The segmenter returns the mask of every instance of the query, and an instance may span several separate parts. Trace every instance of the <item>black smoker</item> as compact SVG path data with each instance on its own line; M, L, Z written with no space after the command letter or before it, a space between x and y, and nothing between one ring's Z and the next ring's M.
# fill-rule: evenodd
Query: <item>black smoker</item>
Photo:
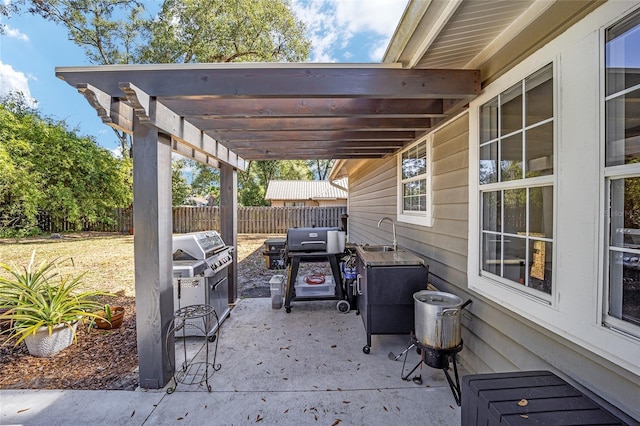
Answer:
M461 404L461 391L458 374L456 357L463 347L461 332L460 313L471 301L470 299L463 303L459 297L452 294L442 292L423 290L414 294L415 318L415 333L411 337L411 345L404 351L406 363L406 355L409 349L416 347L421 356L421 360L408 374L402 376L402 380L409 380L409 376L423 363L430 367L443 370L458 406ZM448 371L450 364L453 364L455 384ZM421 384L422 380L421 375L413 378L414 382Z

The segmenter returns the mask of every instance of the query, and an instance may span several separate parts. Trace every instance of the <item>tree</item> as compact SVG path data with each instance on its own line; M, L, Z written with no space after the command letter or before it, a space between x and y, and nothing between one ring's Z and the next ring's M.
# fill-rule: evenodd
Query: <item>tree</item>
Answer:
M127 207L131 202L131 161L127 159L116 159L109 151L98 146L93 138L77 136L76 131L67 128L66 124L42 116L15 97L1 99L0 106L0 193L0 233L7 235L22 235L32 233L36 228L37 214L44 213L56 221L68 220L79 228L83 220L95 223L111 222L114 207Z
M191 194L191 186L187 182L183 175L186 164L186 159L180 159L178 160L173 160L171 165L172 169L172 206L178 206L183 205L186 199Z
M284 0L164 0L158 16L152 18L142 2L135 0L29 0L28 11L67 28L70 40L84 49L89 62L100 64L213 62L250 61L304 61L308 56L311 44L305 35L305 26L294 14L288 1ZM122 148L123 156L130 154L131 141L127 134L114 129Z
M282 0L164 0L158 19L147 22L146 35L148 43L141 52L140 62L157 63L252 62L279 62L302 61L307 60L311 43L305 36L305 25L293 14L289 2Z
M319 180L327 180L329 172L333 166L334 160L308 160L307 163L308 168L311 170L315 178Z
M142 38L141 29L145 27L146 19L142 18L144 11L143 4L135 0L32 0L28 9L30 13L39 15L48 20L67 27L69 39L77 45L83 48L88 60L95 64L123 64L136 62L140 47L140 42ZM131 139L125 132L113 129L119 142L123 156L130 157L131 153Z
M219 193L220 173L218 169L193 161L192 165L194 172L194 177L191 183L192 189L195 194L206 196L210 195L218 198Z
M241 204L247 206L262 206L268 204L264 198L268 182L275 179L302 180L308 180L313 177L305 162L301 160L289 160L283 161L266 160L262 161L249 161L246 170L239 174L239 192L238 199Z
M306 38L304 23L294 15L289 0L164 0L157 16L150 17L142 2L134 0L28 0L29 11L66 27L73 42L84 48L88 59L92 62L102 64L145 63L242 62L272 62L305 61L308 57L312 42ZM240 194L240 198L256 204L270 177L301 176L311 178L309 169L303 170L302 163L289 163L280 167L267 164L255 166L257 176L247 172L240 177L240 191L247 191L246 196ZM215 189L216 175L199 166L195 179L197 191L204 191L205 185ZM130 153L131 141L127 135L116 130L124 156Z

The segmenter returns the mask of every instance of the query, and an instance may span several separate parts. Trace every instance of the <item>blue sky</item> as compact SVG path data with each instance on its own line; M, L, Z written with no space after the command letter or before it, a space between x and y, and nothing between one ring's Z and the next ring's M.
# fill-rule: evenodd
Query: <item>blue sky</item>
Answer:
M95 112L75 89L55 77L55 67L91 65L85 57L83 50L68 39L66 30L38 17L24 14L0 21L5 33L0 36L0 96L17 89L23 92L44 115L65 121L72 128L77 128L80 134L93 136L105 148L115 150L118 144L113 131L99 120ZM310 62L380 62L406 5L406 0L292 0L293 11L307 24L308 34L313 44ZM159 1L147 1L148 9L159 8Z

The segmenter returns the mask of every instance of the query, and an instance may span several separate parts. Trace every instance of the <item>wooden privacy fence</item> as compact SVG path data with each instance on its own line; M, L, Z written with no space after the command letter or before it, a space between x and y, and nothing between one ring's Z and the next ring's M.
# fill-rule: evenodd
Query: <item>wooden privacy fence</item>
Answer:
M238 233L251 233L284 234L288 228L299 227L340 227L342 215L346 214L346 206L337 207L238 207ZM220 207L202 207L182 206L173 208L173 233L182 233L220 229ZM133 232L133 218L132 209L116 209L111 224L82 223L81 230L86 231ZM66 221L53 221L42 215L39 219L39 228L44 232L57 232L77 230L76 226Z

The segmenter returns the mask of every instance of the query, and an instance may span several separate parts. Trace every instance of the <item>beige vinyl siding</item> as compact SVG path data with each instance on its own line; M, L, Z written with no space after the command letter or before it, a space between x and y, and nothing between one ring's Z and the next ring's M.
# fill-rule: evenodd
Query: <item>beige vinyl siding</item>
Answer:
M433 184L434 226L428 227L397 223L398 244L411 250L425 259L430 268L429 281L441 290L456 294L465 300L470 298L474 301L462 314L464 350L460 353L460 360L469 371L480 373L541 369L553 371L599 401L605 403L600 396L594 394L588 389L597 389L619 401L629 412L633 399L637 402L638 378L603 358L597 356L482 297L467 290L468 209L468 186L469 130L468 114L463 114L435 133L433 143ZM349 241L359 243L379 244L392 242L391 228L385 222L379 230L376 223L383 215L396 219L397 199L397 163L394 157L383 160L373 160L366 163L350 176L349 223Z
M409 249L426 258L429 264L431 273L452 282L457 282L466 287L466 270L468 215L468 120L467 115L463 114L446 127L434 135L431 166L433 170L432 182L434 223L432 227L427 227L396 222L398 244ZM397 160L395 156L384 160L369 161L350 177L349 222L349 237L351 242L375 244L388 243L392 241L391 227L386 223L378 230L377 223L381 217L386 216L396 219L397 213Z

